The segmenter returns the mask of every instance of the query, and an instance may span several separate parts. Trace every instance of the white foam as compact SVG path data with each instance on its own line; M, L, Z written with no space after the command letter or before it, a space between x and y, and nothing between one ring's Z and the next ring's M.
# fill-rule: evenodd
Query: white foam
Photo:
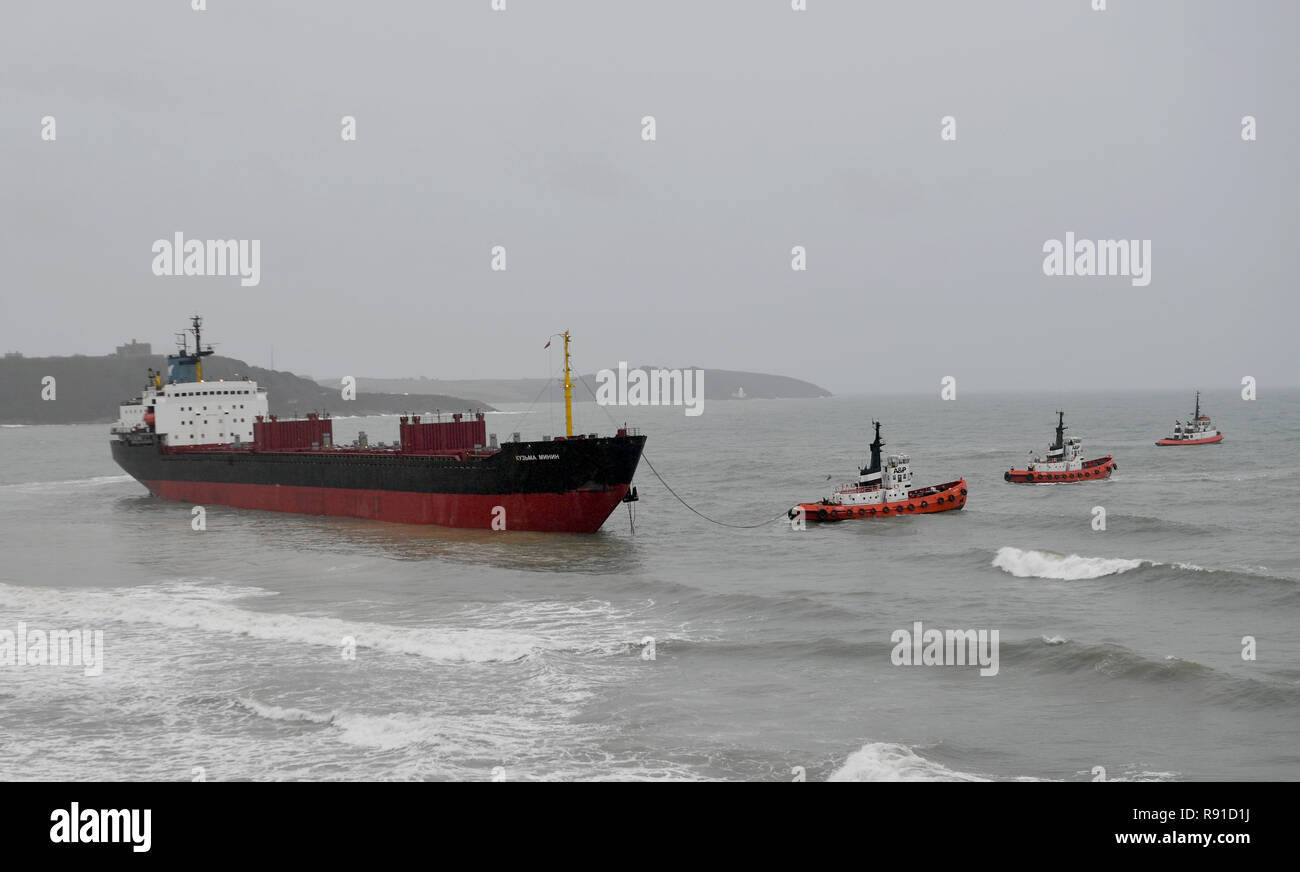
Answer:
M616 607L607 600L589 599L577 602L557 601L518 601L469 606L451 615L457 622L480 628L522 633L546 638L554 649L582 655L616 656L641 651L641 640L651 634L660 646L675 641L701 641L704 637L685 626L664 626L661 620L646 616L654 604L652 600L635 607Z
M1075 554L1066 556L1038 550L1024 550L1008 546L1004 546L998 550L992 561L992 565L1016 577L1025 578L1030 577L1065 580L1091 579L1125 572L1140 567L1145 561L1134 559L1098 557L1086 557Z
M1049 645L1058 645L1066 643L1068 640L1067 638L1059 635L1049 637L1045 635L1041 637L1043 642Z
M96 476L82 479L51 481L23 482L0 485L0 488L17 490L24 492L42 492L93 487L132 481L132 477L128 475L114 475L110 476Z
M213 601L235 600L251 597L279 596L278 592L258 587L238 585L214 581L210 579L199 581L180 579L173 582L166 582L147 587L125 588L122 595L131 596L155 597L161 593L182 598Z
M530 757L539 743L554 737L555 717L573 714L563 705L549 717L502 713L478 713L471 715L408 712L374 713L329 712L319 713L297 708L271 705L246 697L234 700L237 706L265 719L290 724L329 726L336 740L351 746L368 749L391 750L419 745L453 757L500 759Z
M471 629L414 628L241 609L214 599L172 594L166 586L81 590L23 587L0 584L0 605L23 614L41 614L70 619L79 625L101 627L106 623L151 624L203 632L236 634L273 642L341 648L345 636L355 639L357 647L393 654L418 656L445 662L511 662L521 660L546 645L543 639L507 631Z
M849 756L843 765L829 776L828 781L854 782L953 781L973 782L991 780L983 777L951 770L941 764L919 756L909 746L893 743L870 743Z
M288 722L303 722L319 724L325 724L332 723L335 717L333 714L323 715L300 709L268 705L251 698L241 698L235 701L240 706L261 717L272 720Z

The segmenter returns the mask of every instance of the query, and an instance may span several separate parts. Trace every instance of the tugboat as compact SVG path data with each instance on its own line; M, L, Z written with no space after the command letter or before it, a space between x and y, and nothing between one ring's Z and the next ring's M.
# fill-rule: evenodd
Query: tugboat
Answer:
M1058 411L1058 423L1055 433L1055 438L1045 457L1035 457L1026 469L1011 469L1004 474L1004 480L1013 483L1043 483L1087 481L1108 478L1117 467L1111 455L1091 460L1083 461L1080 437L1065 437L1067 427L1063 420L1063 411Z
M1210 417L1202 415L1199 405L1199 390L1196 394L1196 406L1193 419L1184 423L1176 422L1173 435L1157 440L1154 445L1161 446L1174 446L1216 444L1224 440L1224 435L1218 430L1214 428Z
M913 490L909 455L903 454L889 455L883 465L881 450L884 444L880 434L881 423L873 421L876 436L870 446L871 454L870 465L860 468L858 481L840 485L832 494L818 502L797 504L789 510L788 517L819 521L836 521L854 518L869 518L932 513L962 509L967 499L967 484L964 478L938 485Z

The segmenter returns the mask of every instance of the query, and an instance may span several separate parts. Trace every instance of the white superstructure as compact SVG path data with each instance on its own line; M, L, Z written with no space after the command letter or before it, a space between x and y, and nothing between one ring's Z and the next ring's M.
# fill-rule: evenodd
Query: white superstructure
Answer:
M111 431L119 436L130 434L156 434L162 443L169 446L224 445L252 442L256 418L269 415L267 394L255 381L243 379L209 381L202 378L202 358L214 353L201 345L201 319L195 315L192 319L195 350L190 353L182 333L179 353L168 356L169 371L165 385L162 374L149 369L149 383L137 399L120 406L118 421Z
M832 502L845 506L874 505L908 499L912 486L912 474L909 454L889 455L880 472L862 474L858 483L841 485L830 498Z
M232 444L253 441L253 424L257 417L269 415L267 393L251 380L227 381L220 380L169 384L144 390L139 400L121 406L119 419L113 432L149 430L146 414L152 412L152 430L163 437L164 444L172 446Z
M1046 456L1038 456L1026 466L1029 472L1069 472L1081 470L1084 464L1080 437L1065 437L1065 432L1068 428L1063 422L1063 412L1058 412L1058 422L1055 441L1050 445Z

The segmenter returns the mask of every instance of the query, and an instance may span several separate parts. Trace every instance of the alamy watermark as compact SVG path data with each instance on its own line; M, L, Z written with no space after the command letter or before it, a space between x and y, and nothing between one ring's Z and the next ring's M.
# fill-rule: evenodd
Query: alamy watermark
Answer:
M0 629L0 667L13 666L82 666L85 676L94 677L102 674L104 662L103 630L74 630L29 628L25 622L18 622L16 630Z
M160 239L154 242L151 249L155 256L152 263L153 274L157 276L239 276L243 287L257 286L260 282L260 240L186 240L179 230L172 240Z
M109 809L81 808L79 803L73 801L68 809L56 809L50 813L51 828L49 836L52 843L118 843L131 844L133 852L147 853L151 846L151 809Z
M684 406L686 416L697 416L703 413L704 389L704 371L700 369L629 369L626 362L620 361L617 372L605 368L597 372L596 402L601 405L639 406L643 405Z
M1133 286L1144 287L1150 284L1152 263L1151 240L1076 240L1074 231L1068 231L1064 240L1050 239L1043 244L1042 251L1046 256L1043 262L1043 273L1050 276L1129 276Z
M997 676L999 669L999 630L952 630L923 629L922 622L916 621L912 628L895 630L889 639L895 646L891 653L891 662L895 665L915 666L926 665L957 666L980 666L980 676Z

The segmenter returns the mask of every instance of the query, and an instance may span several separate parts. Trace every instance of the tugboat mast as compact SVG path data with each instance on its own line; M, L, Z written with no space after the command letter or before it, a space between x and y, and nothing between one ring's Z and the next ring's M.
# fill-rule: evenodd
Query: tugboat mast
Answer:
M869 467L865 470L860 471L860 475L867 475L881 471L881 450L884 444L880 434L881 423L873 420L875 435L874 441L870 445L871 457Z
M1063 439L1063 435L1065 428L1063 421L1063 411L1058 410L1058 424L1056 428L1056 432L1055 441L1051 447L1052 450L1063 449L1064 445Z

